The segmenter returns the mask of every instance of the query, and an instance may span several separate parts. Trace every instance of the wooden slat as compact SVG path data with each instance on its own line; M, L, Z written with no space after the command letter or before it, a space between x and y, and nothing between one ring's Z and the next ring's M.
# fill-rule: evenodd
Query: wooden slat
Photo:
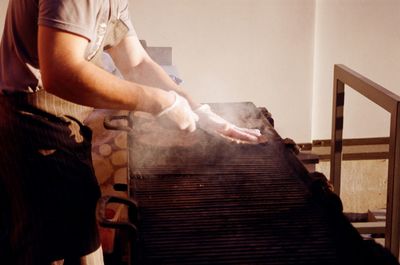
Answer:
M388 159L389 155L388 152L370 152L368 153L345 153L342 155L342 159L343 161L356 160L371 160L384 159ZM329 161L331 157L329 154L320 154L322 155L318 155L321 162L322 161Z
M378 145L389 144L389 137L372 137L370 138L352 138L344 139L342 140L343 144L343 146L347 146L366 145ZM312 141L312 147L317 147L330 146L331 144L331 140L329 139L318 139Z
M385 232L385 222L383 221L380 221L376 222L355 222L351 224L357 229L360 234L384 234Z

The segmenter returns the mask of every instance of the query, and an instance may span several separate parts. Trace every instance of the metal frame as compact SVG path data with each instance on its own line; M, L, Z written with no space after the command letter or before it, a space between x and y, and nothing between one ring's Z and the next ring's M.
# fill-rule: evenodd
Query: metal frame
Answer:
M343 121L344 98L345 92L345 85L347 85L369 99L389 112L391 117L390 132L388 174L387 199L385 234L385 245L398 259L399 255L400 201L400 101L400 97L347 67L343 65L334 65L334 80L332 124L331 159L330 178L334 187L336 194L340 195L340 180L342 155Z

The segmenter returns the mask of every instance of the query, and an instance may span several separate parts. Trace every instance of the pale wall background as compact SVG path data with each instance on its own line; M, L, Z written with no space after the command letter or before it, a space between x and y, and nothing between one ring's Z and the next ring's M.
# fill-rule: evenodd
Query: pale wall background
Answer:
M150 46L173 46L173 60L185 82L185 86L200 102L252 101L259 106L266 106L276 120L276 128L283 137L290 137L300 141L310 141L311 135L312 69L313 60L314 0L130 0L130 9L135 27L140 38L146 39Z
M314 69L313 118L312 139L323 139L330 138L333 76L333 64L341 63L346 65L393 92L400 94L400 0L316 0L316 19ZM374 104L346 88L345 104L344 137L350 138L361 137L389 136L389 115Z
M177 0L130 0L130 13L140 38L146 39L150 46L173 46L173 60L185 82L185 86L199 101L206 102L239 101L252 101L259 106L266 106L274 116L278 132L284 137L290 137L299 142L308 142L313 139L330 138L333 63L345 64L391 90L400 94L400 0ZM345 137L387 136L388 118L387 114L351 93L346 93ZM0 35L2 31L4 16L8 0L0 0Z

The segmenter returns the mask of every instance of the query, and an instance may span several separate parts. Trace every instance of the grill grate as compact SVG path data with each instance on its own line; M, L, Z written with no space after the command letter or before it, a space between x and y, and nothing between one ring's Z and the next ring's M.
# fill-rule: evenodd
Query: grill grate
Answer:
M310 199L305 185L282 158L282 150L277 150L280 145L269 144L260 146L239 146L230 158L224 157L215 165L206 160L204 165L191 160L192 155L186 155L188 164L171 164L140 169L133 174L131 195L139 202L140 212L139 236L137 257L139 264L322 264L329 264L335 261L335 249L331 240L331 232L324 219L323 210Z
M235 144L219 141L207 134L203 134L201 143L208 143L202 146L165 148L135 142L135 135L130 133L130 194L139 204L138 237L134 247L134 264L147 265L162 265L241 264L245 265L270 264L361 264L366 260L359 257L361 238L355 231L340 212L331 211L310 191L311 179L307 172L297 159L284 145L276 134L266 143L257 145Z

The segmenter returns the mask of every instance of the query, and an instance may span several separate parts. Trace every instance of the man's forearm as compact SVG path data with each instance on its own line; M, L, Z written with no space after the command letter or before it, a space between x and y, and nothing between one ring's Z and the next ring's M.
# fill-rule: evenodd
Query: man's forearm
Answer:
M154 87L158 87L165 90L173 90L175 91L187 99L192 108L196 108L200 105L186 93L186 91L176 84L164 70L163 68L156 63L150 59L146 59L148 60L144 60L136 66L122 73L125 79L142 84Z
M113 47L108 50L117 67L123 75L125 79L138 83L160 88L166 90L173 90L187 99L192 108L195 108L199 106L185 91L178 86L160 66L151 59L138 40L137 36L129 36L121 41L117 46Z
M67 33L57 31L50 28L43 27L39 27L39 58L43 84L46 90L60 97L79 104L100 108L119 109L136 110L140 110L152 113L157 113L172 103L173 99L169 94L159 89L119 79L87 61L83 57L83 52L87 44L86 40L79 38Z
M101 69L89 62L82 62L81 64L72 66L66 65L57 68L58 73L52 76L50 80L43 84L46 90L60 97L79 104L99 108L115 109L138 110L149 112L154 114L169 106L173 100L168 94L159 89L120 79Z

